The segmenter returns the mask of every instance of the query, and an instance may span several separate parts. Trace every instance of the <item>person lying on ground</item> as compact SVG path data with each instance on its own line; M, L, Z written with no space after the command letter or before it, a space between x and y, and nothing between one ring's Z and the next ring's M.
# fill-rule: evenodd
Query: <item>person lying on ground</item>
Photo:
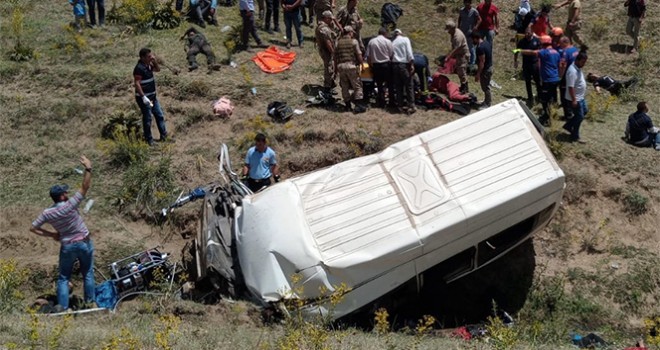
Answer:
M600 76L593 73L588 73L586 78L588 82L592 84L598 93L601 93L603 88L613 95L618 96L627 89L634 88L638 81L638 77L633 77L629 79L624 81L615 79L608 75Z
M432 75L432 81L429 87L430 91L436 91L443 94L447 95L450 101L454 102L467 103L476 103L476 97L472 94L464 94L460 93L460 86L456 83L452 82L447 76L439 71L438 71Z
M186 40L184 48L187 54L187 60L189 64L189 71L197 70L198 66L196 59L197 54L201 53L205 55L207 59L207 64L209 72L220 69L220 65L216 63L216 58L214 53L211 48L210 44L202 33L193 27L190 27L181 38Z

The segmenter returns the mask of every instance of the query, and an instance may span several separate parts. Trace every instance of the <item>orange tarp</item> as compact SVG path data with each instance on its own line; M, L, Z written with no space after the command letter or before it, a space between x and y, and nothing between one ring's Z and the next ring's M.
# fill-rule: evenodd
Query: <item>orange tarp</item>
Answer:
M287 52L279 50L274 46L270 46L265 50L257 53L252 59L264 72L271 73L278 73L288 69L295 60L296 54L295 52Z

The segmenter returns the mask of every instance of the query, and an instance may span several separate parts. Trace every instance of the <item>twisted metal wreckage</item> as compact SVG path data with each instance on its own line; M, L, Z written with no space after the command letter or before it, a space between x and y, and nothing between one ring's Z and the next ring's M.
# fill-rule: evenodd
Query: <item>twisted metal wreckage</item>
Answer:
M510 100L394 144L379 153L350 160L278 183L257 193L251 193L232 171L226 146L222 145L220 157L220 182L205 194L202 209L202 227L195 241L198 279L209 279L215 287L234 297L246 297L264 306L281 305L284 299L300 299L303 314L321 314L337 319L368 305L378 298L411 280L421 283L425 271L440 264L446 265L445 281L455 280L492 262L529 238L549 222L559 205L565 185L564 175L543 139L543 129L531 112L516 100ZM332 306L322 290L332 293L342 282L348 287L340 303ZM296 288L294 275L300 276L301 288Z

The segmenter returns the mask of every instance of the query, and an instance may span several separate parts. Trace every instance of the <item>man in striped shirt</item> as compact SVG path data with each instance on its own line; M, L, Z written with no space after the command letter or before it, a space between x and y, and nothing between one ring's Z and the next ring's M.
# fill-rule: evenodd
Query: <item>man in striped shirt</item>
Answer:
M56 185L50 188L50 195L54 202L52 206L44 210L32 224L30 231L40 236L52 238L61 243L59 258L59 275L57 283L57 300L61 310L67 310L69 306L69 283L73 270L73 265L77 259L80 264L80 270L83 276L84 284L84 298L86 305L95 301L95 285L93 267L93 245L89 236L89 232L79 213L78 208L90 187L91 183L92 162L83 155L79 159L85 169L82 187L73 197L68 198L68 185ZM54 232L41 227L47 222L54 228Z

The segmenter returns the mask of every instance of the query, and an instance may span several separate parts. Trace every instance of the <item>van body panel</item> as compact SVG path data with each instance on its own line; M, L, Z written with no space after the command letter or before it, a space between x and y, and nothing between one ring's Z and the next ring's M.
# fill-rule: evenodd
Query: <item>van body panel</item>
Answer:
M564 175L544 143L531 116L516 100L510 100L396 143L379 153L351 160L276 184L258 193L245 197L236 220L236 247L245 284L252 295L265 303L288 298L316 299L323 296L320 287L331 293L342 282L351 289L332 313L337 318L354 311L429 269L458 254L472 248L476 256L479 249L493 249L481 254L483 262L466 254L467 273L486 264L507 252L547 224L561 199L564 187ZM293 274L302 276L303 295L294 295ZM526 220L525 232L508 233L507 229ZM328 310L321 302L308 307L310 311ZM499 248L487 240L498 234L497 240Z

